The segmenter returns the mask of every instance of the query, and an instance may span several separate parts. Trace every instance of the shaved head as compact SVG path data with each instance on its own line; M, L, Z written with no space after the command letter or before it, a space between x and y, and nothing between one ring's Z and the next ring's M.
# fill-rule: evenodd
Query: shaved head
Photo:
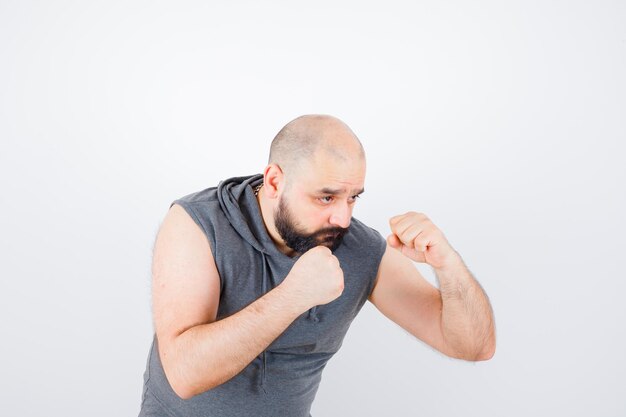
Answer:
M346 124L337 118L329 115L303 115L287 123L278 133L273 140L270 149L269 164L276 164L289 176L297 176L303 163L307 163L318 157L337 159L338 162L345 162L356 158L365 159L365 154L363 148L358 138Z
M272 238L282 252L290 256L296 253L303 253L315 246L324 245L333 250L337 248L344 234L348 232L354 205L364 190L366 167L365 153L359 140L349 127L338 118L328 115L313 114L301 116L287 123L272 140L268 165L264 169L262 185L258 188L257 197L265 223Z

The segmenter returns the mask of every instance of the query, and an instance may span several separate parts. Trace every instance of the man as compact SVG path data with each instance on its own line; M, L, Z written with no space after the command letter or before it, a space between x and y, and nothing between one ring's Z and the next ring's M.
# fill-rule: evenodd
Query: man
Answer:
M364 189L365 153L357 137L342 121L327 115L304 115L290 122L273 138L269 162L262 175L231 178L215 186L173 201L156 238L153 261L153 305L155 333L146 369L140 416L309 416L325 364L339 349L350 324L367 299L386 316L429 345L451 357L473 361L491 359L495 349L494 321L488 298L439 229L424 214L411 212L390 218L391 233L386 240L377 232L351 216L354 204ZM437 273L440 289L433 287L419 273L412 261L429 263Z

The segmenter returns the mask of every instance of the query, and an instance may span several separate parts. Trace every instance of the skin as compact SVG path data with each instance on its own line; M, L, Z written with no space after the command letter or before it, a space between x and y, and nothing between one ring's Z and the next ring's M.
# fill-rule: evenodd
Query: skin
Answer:
M466 266L461 257L451 246L440 229L423 213L410 212L391 217L389 223L391 232L387 239L388 244L380 265L374 288L369 299L383 314L416 337L447 356L474 361L491 359L495 352L495 327L492 309L486 294ZM364 152L354 133L341 121L330 116L313 115L299 118L293 128L318 139L319 143L312 158L299 162L297 170L290 166L287 173L277 163L271 163L264 169L264 184L257 197L267 230L279 250L290 256L297 255L285 243L276 229L272 215L282 195L286 198L302 229L311 233L322 228L333 226L348 228L357 196L364 188L366 166ZM440 288L433 287L420 273L412 262L426 263L434 268ZM337 189L337 194L323 193L323 189Z
M297 222L300 230L307 233L312 233L321 229L331 227L349 227L355 202L363 191L365 178L366 162L360 146L354 135L341 123L324 123L319 148L311 159L301 161L297 169L292 169L287 173L276 163L269 164L264 171L264 184L257 196L266 229L279 250L289 256L298 255L295 251L287 246L276 229L273 213L277 210L279 198L283 197L291 212L297 215ZM311 129L308 119L302 129ZM324 190L336 192L331 194Z
M344 289L343 274L339 262L328 247L320 245L302 254L282 283L237 313L216 321L216 314L220 299L220 279L210 246L203 232L183 208L175 203L167 213L155 241L152 269L153 315L160 359L171 387L180 398L187 399L221 384L235 376L262 352L299 316L313 306L327 303L339 297ZM490 359L495 351L495 333L493 315L487 296L442 233L424 213L411 212L391 217L387 247L380 264L375 284L369 299L384 315L430 346L451 357L474 361ZM292 133L302 132L315 141L315 151L304 160L297 161L279 152L264 170L264 184L258 195L258 202L267 231L280 251L289 256L297 255L283 241L274 224L273 216L280 198L284 198L300 230L308 234L329 227L349 227L356 195L363 191L365 176L365 155L358 139L344 123L330 116L313 115L299 118L291 122ZM434 268L439 282L438 290L422 277L413 262L425 262Z

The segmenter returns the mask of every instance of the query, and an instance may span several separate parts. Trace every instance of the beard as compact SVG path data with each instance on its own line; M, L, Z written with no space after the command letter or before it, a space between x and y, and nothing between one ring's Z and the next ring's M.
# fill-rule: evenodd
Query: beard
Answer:
M278 207L274 214L274 222L279 234L287 246L300 254L304 253L316 246L323 245L327 247L334 252L339 246L344 236L348 232L348 228L334 227L329 227L321 229L312 233L305 233L298 229L298 226L282 195L279 199Z

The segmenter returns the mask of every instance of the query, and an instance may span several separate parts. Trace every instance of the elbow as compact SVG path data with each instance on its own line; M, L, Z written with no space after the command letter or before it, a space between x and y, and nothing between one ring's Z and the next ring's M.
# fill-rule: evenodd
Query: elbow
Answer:
M492 359L495 354L496 347L495 340L493 337L489 342L485 344L479 353L472 359L470 360L477 361L486 361Z
M210 383L212 384L200 387L199 386L190 384L180 380L172 379L171 381L168 377L168 381L174 393L182 400L188 400L195 396L211 389L220 384Z
M208 386L200 384L200 381L195 381L191 375L180 361L171 352L164 349L161 359L162 369L168 384L173 392L182 400L188 400L206 390L213 388L214 386L212 380ZM203 382L208 383L209 381L205 381Z
M482 352L473 359L473 361L486 361L492 359L495 353L495 348Z
M210 378L205 377L202 372L192 367L193 365L181 359L180 353L173 350L164 348L160 356L163 372L168 383L173 393L182 400L189 400L195 396L212 389L224 383L223 374L223 369L211 366L209 363L207 367L212 370L214 375Z
M188 400L197 395L214 388L220 384L212 384L208 386L201 388L187 384L179 382L174 381L169 383L175 394L182 400Z
M482 361L486 361L492 359L495 354L495 340L491 340L478 349L471 349L470 346L466 346L465 349L460 350L456 350L450 351L447 355L453 358L474 362Z
M203 385L195 385L188 382L180 378L168 378L166 372L166 377L173 392L182 400L188 400L197 395L216 387L221 384L216 381L207 381L207 384Z
M482 342L479 349L476 349L476 353L473 359L469 360L478 361L486 361L492 359L495 354L496 346L496 339L495 330L492 326L488 333L484 337L480 338Z
M191 386L181 375L180 369L178 368L176 363L171 356L165 353L161 359L162 369L168 384L173 392L182 400L187 400L196 395Z
M170 387L175 394L182 400L186 400L190 399L199 393L192 384L190 384L183 378L180 375L175 368L173 368L174 365L170 363L169 366L163 366L163 370Z
M180 384L174 384L170 383L171 388L178 397L183 400L187 400L191 398L196 395L190 388L184 385Z
M170 386L173 392L182 400L187 400L198 394L191 385L187 383L180 378L175 377L175 373L171 372L168 373L164 367L164 372Z

